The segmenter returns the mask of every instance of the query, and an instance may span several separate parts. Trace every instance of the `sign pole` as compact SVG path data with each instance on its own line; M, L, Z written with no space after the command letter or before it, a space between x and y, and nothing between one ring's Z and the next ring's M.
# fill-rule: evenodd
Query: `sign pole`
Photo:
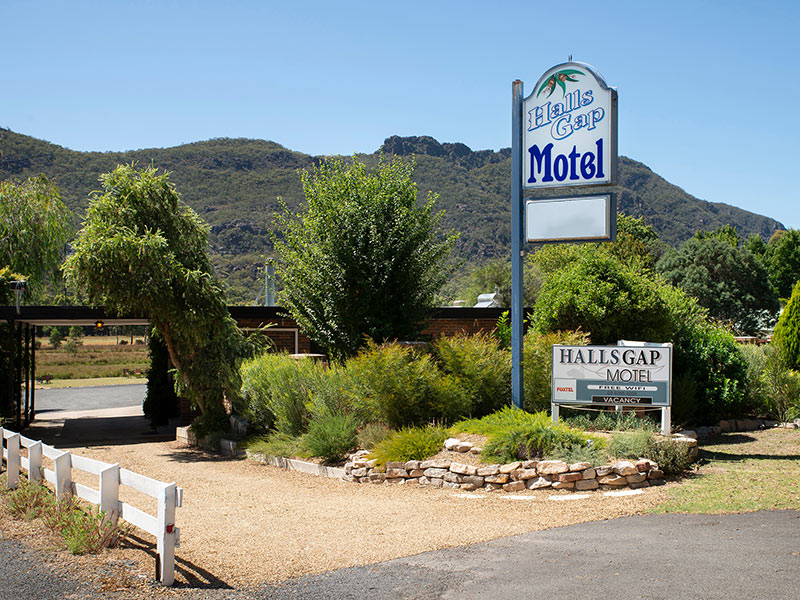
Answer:
M523 227L524 223L523 214L524 209L522 195L522 119L523 81L515 80L512 84L512 186L511 209L511 248L512 252L511 263L512 272L511 311L512 398L513 406L520 409L523 407L523 382L522 361L524 308L523 303Z

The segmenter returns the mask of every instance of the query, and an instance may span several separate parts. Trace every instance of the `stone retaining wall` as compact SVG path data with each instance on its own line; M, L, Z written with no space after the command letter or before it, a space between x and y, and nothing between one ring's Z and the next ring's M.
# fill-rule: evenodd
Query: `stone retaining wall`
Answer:
M367 451L360 451L351 455L345 466L345 481L364 483L404 485L414 484L471 491L476 490L516 492L525 490L549 488L559 490L573 490L618 489L624 487L635 489L664 484L663 473L653 461L642 459L635 461L618 461L612 464L594 467L588 462L569 464L558 460L518 461L506 464L475 466L443 459L387 463L384 469L376 468L375 461L366 459Z

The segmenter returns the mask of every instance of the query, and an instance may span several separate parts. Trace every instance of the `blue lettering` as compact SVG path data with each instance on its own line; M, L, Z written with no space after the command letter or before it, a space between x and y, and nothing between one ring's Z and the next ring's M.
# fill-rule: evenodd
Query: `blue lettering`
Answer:
M560 140L565 138L573 133L573 129L570 124L571 116L569 114L562 117L555 122L552 128L551 132L552 138Z
M586 106L592 103L594 99L593 98L593 92L594 91L590 90L583 94L581 101L581 106Z
M601 138L596 141L597 153L597 178L604 178L605 176L603 170L603 139Z
M577 159L580 155L577 150L575 145L572 150L569 154L569 164L570 174L569 176L570 180L578 180L580 179L578 175L576 165Z
M596 172L596 167L594 163L595 158L594 153L586 152L582 155L580 164L581 176L585 179L590 179L594 177Z
M537 144L529 148L530 158L530 176L527 183L536 183L535 173L541 173L544 168L544 175L540 181L547 182L553 181L551 170L551 155L553 147L553 143L549 143L541 151Z
M553 167L554 174L557 181L563 181L568 176L569 166L566 155L558 155L555 159Z

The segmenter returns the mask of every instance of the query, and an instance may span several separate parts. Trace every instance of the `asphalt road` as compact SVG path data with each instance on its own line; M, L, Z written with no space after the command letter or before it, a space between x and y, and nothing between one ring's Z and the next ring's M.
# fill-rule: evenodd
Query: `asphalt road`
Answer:
M800 514L796 511L772 511L729 515L654 515L588 523L509 537L466 547L432 552L364 567L352 568L294 580L251 597L278 600L303 598L326 599L451 599L455 600L556 598L563 599L729 599L800 599Z
M144 399L146 391L146 383L125 385L35 390L35 406L37 413L43 413L39 416L57 412L117 408L141 405Z

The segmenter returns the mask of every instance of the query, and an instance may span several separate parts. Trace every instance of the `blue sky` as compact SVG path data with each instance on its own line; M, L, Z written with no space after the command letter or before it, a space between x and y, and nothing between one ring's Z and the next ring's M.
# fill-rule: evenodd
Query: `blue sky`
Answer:
M443 142L463 142L475 150L510 147L511 81L523 79L527 95L542 72L572 56L595 67L619 93L619 153L638 160L700 199L728 203L778 219L788 227L800 227L800 205L795 185L799 172L796 144L800 139L800 78L796 72L800 41L800 9L797 2L676 1L460 2L434 1L372 2L80 1L60 2L3 0L0 4L2 75L0 79L0 126L77 150L121 150L169 146L216 137L264 138L310 154L373 152L390 135L430 135Z

